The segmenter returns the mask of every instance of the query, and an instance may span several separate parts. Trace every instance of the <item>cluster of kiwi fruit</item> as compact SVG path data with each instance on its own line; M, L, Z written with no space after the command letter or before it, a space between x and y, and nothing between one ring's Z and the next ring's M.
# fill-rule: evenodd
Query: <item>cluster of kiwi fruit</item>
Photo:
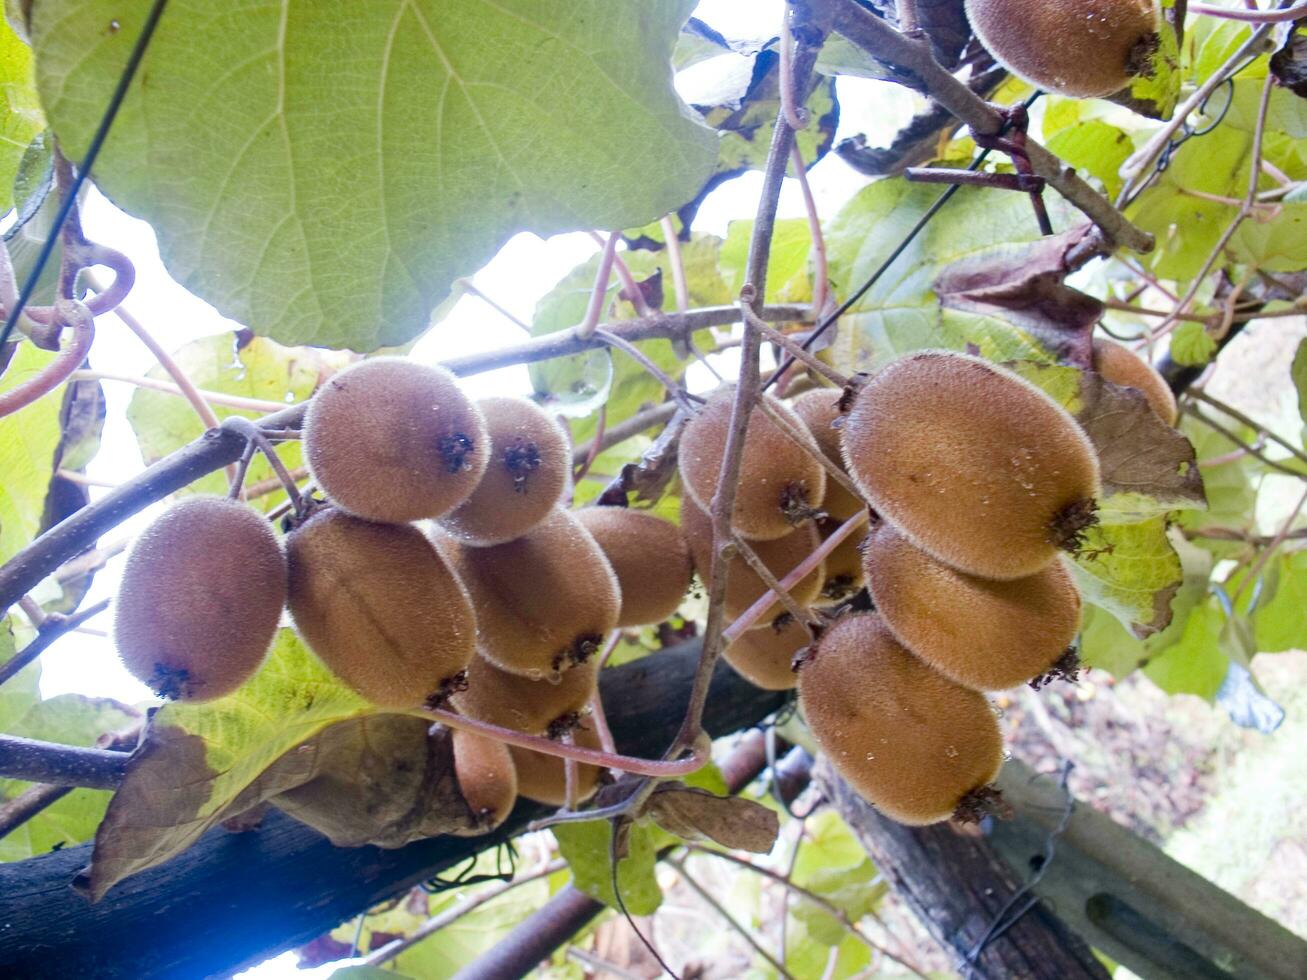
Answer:
M526 733L596 744L585 720L598 683L594 655L617 628L661 622L676 612L692 579L690 552L676 524L620 506L566 510L572 453L565 429L532 401L508 398L468 399L449 372L402 359L381 357L359 362L324 382L307 407L302 436L312 480L325 496L288 521L284 545L263 516L236 500L194 496L173 505L142 534L129 554L116 612L115 642L126 667L161 695L180 700L210 700L230 693L255 674L271 644L284 606L303 640L343 682L380 709L402 712L447 705L459 714ZM565 769L561 760L460 731L455 737L454 765L465 797L488 826L503 818L518 794L547 802L562 801ZM601 770L581 765L574 782L583 798L596 787Z

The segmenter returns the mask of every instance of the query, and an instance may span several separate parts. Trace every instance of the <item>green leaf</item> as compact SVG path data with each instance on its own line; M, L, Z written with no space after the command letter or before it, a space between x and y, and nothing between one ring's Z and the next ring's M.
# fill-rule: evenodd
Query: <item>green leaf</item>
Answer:
M1264 652L1276 652L1307 647L1307 551L1300 551L1277 555L1264 572L1263 595L1252 615L1252 620L1257 650Z
M807 220L802 218L776 220L770 251L767 278L766 303L808 302L812 297L812 285L808 270L812 239ZM721 247L720 264L723 279L731 295L736 295L745 283L747 255L755 221L748 219L733 221L729 224L727 237Z
M1165 517L1157 517L1137 523L1093 526L1085 533L1081 552L1076 556L1073 567L1085 599L1106 609L1138 636L1146 636L1165 628L1171 619L1170 603L1182 580L1181 562L1167 535Z
M998 255L1039 237L1027 197L966 187L957 193L841 321L837 337L823 354L836 369L848 374L869 370L908 351L926 348L964 349L975 344L982 356L994 360L1050 360L1049 355L1033 336L1001 316L941 308L934 283L950 263ZM851 199L825 229L830 277L837 295L847 295L862 285L941 193L940 189L895 178L873 182ZM1055 221L1066 215L1064 206L1049 201Z
M1076 169L1086 171L1102 183L1109 198L1115 198L1123 184L1118 169L1133 151L1133 145L1126 132L1095 116L1105 110L1106 104L1099 100L1081 100L1053 97L1045 110L1042 126L1046 139L1047 148Z
M888 884L869 859L851 868L830 868L814 870L803 883L805 887L826 899L846 913L850 921L857 922L872 912L888 893ZM828 946L837 946L848 934L847 928L827 910L801 896L795 896L791 910L795 917L804 924L811 936L818 942Z
M176 362L199 389L285 405L308 398L317 383L322 359L314 350L284 348L269 340L242 334L224 333L193 341L172 354ZM188 401L171 394L140 387L133 394L127 413L145 462L150 465L202 435L206 427ZM184 492L223 495L227 492L227 478L221 470L190 484ZM273 477L273 471L263 455L256 455L247 472L246 487ZM304 465L299 441L279 444L277 452L289 470ZM214 405L214 413L220 420L234 414L253 419L266 413L262 410L241 410ZM279 492L250 501L255 506L268 511L283 501L284 495ZM171 377L158 365L147 376L167 382Z
M1243 221L1231 239L1228 247L1235 261L1252 265L1269 272L1297 272L1307 265L1307 203L1282 202L1274 215L1267 220L1259 220L1255 217Z
M1215 597L1209 596L1191 611L1186 620L1183 631L1178 640L1148 662L1144 669L1145 674L1167 693L1192 693L1210 701L1214 699L1227 673L1229 661L1221 646L1221 635L1227 618Z
M612 822L604 820L593 820L555 825L551 829L572 872L574 885L585 894L614 908L619 908L613 886L612 857ZM623 901L629 914L635 916L652 914L660 905L663 896L655 875L655 828L637 823L629 826L627 837L627 854L618 861L617 876Z
M0 502L0 565L33 540L40 529L47 491L53 472L54 456L61 435L59 412L64 385L14 413L0 418ZM0 378L0 393L9 391L37 375L56 357L55 353L42 350L27 342L21 342Z
M471 912L411 947L395 959L394 965L401 973L423 980L444 980L453 976L501 941L516 926L545 902L549 896L548 884L544 880L524 885ZM436 915L462 901L462 896L456 893L433 896L429 906L429 915Z
M329 980L406 980L406 976L390 970L377 967L362 965L354 965L337 969L330 974Z
M1165 120L1171 117L1179 99L1183 78L1177 32L1170 23L1162 18L1157 33L1159 45L1146 72L1134 78L1126 92L1116 98L1138 111L1153 118Z
M1232 441L1192 417L1186 416L1181 419L1180 429L1193 444L1201 469L1208 506L1207 510L1182 510L1177 516L1177 523L1186 530L1198 530L1208 527L1231 527L1237 529L1249 529L1253 522L1257 491L1254 481L1255 471L1262 466L1252 456L1224 459L1237 448ZM1246 546L1241 542L1197 537L1193 543L1214 554L1224 556L1236 554ZM1235 432L1248 443L1256 437L1250 428L1239 426ZM1203 466L1204 461L1223 459L1218 465Z
M14 205L13 186L20 162L30 143L45 126L34 82L31 50L14 32L6 20L0 17L0 215L9 210Z
M1104 670L1119 679L1126 677L1146 661L1147 653L1145 644L1131 633L1115 616L1097 605L1085 603L1080 636L1079 658L1086 667Z
M1296 391L1300 416L1307 425L1307 337L1298 343L1291 367L1291 378Z
M184 850L231 808L236 813L288 787L258 781L261 774L283 755L333 723L373 713L375 709L335 678L290 629L279 630L267 660L256 676L228 697L201 704L168 703L153 716L142 747L138 750L98 832L92 861L91 894L97 901L117 881L159 863Z
M1177 363L1189 366L1201 366L1210 362L1216 353L1217 345L1203 324L1195 322L1185 322L1178 325L1173 333L1170 346L1170 354Z
M227 315L283 343L373 349L417 336L456 278L482 267L510 234L642 225L690 200L714 164L718 141L678 100L671 86L670 55L694 0L646 3L635 0L413 0L322 6L260 2L237 11L205 0L173 0L96 165L95 180L120 207L151 222L173 277ZM38 84L53 127L70 157L81 157L140 30L149 0L48 0L32 13Z

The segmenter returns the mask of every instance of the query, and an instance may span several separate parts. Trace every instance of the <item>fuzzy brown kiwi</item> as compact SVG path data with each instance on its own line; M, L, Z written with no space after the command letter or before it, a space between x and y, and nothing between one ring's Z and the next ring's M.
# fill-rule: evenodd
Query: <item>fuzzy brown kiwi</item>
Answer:
M476 820L476 826L455 835L462 836L475 836L495 828L505 820L516 802L518 795L516 767L506 744L475 733L454 729L452 733L454 769L460 792Z
M882 523L870 533L863 551L869 590L878 612L902 644L927 663L959 683L983 691L996 691L1019 685L1045 673L1068 652L1080 627L1081 597L1069 570L1061 559L1028 577L1003 581L982 579L957 571L919 549L888 524Z
M556 508L546 519L522 537L500 545L481 548L464 545L438 531L434 539L466 587L477 611L477 649L502 669L540 680L585 662L601 647L605 634L616 628L621 602L616 575L592 536L569 512Z
M1057 94L1079 98L1107 96L1125 87L1138 74L1150 74L1152 57L1158 49L1159 12L1156 0L966 0L966 14L978 38L999 63L1035 86Z
M915 544L960 570L986 578L1013 579L1032 574L1052 562L1060 548L1074 550L1084 529L1093 523L1100 483L1097 456L1085 433L1070 415L1043 392L1011 372L974 357L947 351L920 351L892 362L859 389L841 431L847 468L875 511L901 529Z
M793 668L793 661L796 654L809 644L808 634L796 620L786 612L765 625L745 632L725 647L722 655L734 670L757 687L767 690L789 690L797 687L798 677Z
M773 540L784 536L821 507L826 489L826 472L810 452L790 438L762 410L755 408L751 415L745 441L732 521L734 529L741 537L756 540ZM716 394L686 426L679 445L679 470L688 494L706 511L716 490L728 435L734 397L733 390ZM765 396L768 406L800 434L808 434L802 420L786 405L769 396Z
M516 768L519 796L550 806L560 807L566 804L565 768L563 759L510 745L509 750ZM577 802L582 802L594 795L604 768L578 762L577 767ZM582 725L572 733L573 744L595 750L602 748L596 731Z
M793 530L783 538L767 541L754 541L749 543L763 563L779 581L783 578L819 546L820 540L814 526L810 523ZM690 547L696 570L706 585L711 574L712 532L710 517L687 495L681 499L681 526L683 534ZM737 555L729 563L724 609L728 619L738 618L767 591L762 579L752 570L743 558ZM808 606L818 598L825 578L825 563L819 565L790 589L790 594L799 605ZM777 600L763 616L776 616L781 610Z
M120 658L131 673L163 697L186 701L210 700L231 693L256 672L273 640L286 594L286 558L268 520L245 504L224 498L190 497L172 505L145 529L129 551L115 604L114 639Z
M471 718L534 735L560 734L574 726L596 689L597 673L594 663L588 663L563 672L556 682L546 679L538 680L503 670L478 653L468 665L466 688L452 696L451 704L458 712Z
M982 694L957 684L906 651L877 614L848 614L827 629L810 655L802 661L798 673L799 703L811 731L835 767L860 795L899 823L925 825L945 820L983 793L1002 765L1003 741L995 716Z
M399 710L438 704L458 686L475 649L476 621L466 590L423 534L411 525L374 524L332 508L318 512L288 536L289 607L301 636L325 664L356 692L379 707Z
M520 537L545 518L560 500L569 483L571 471L570 440L560 424L533 402L519 398L489 397L475 403L485 419L489 450L487 467L471 496L439 520L442 529L464 543L480 546L499 544Z
M1152 411L1168 425L1175 426L1178 416L1178 407L1175 397L1168 384L1152 366L1126 347L1111 341L1096 338L1093 342L1093 356L1095 370L1110 383L1139 390L1145 397Z
M596 506L574 511L575 517L589 531L613 567L621 592L621 609L617 626L624 627L660 623L674 614L683 600L693 574L693 566L689 549L677 525L648 513L615 506Z
M304 455L316 483L338 507L356 516L379 522L399 523L441 516L470 497L486 467L488 441L481 411L462 393L454 376L444 369L383 356L359 362L329 379L311 399L303 422Z
M843 392L830 388L816 388L804 392L792 400L791 406L813 436L823 454L833 463L843 469L844 464L838 423L842 424L843 415L839 407ZM825 494L821 508L828 516L842 522L867 507L865 502L828 475Z
M866 535L866 530L864 526L847 535L825 559L825 577L821 591L821 599L833 602L844 600L864 586L864 571L861 547ZM817 522L817 528L821 538L824 542L843 523L830 518L826 518Z

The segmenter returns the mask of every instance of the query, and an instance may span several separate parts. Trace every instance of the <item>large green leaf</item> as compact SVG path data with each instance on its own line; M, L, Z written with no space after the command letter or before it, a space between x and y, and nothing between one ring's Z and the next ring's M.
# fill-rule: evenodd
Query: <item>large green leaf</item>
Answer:
M195 340L173 353L174 359L199 389L286 405L308 398L318 381L320 361L316 351L285 348L269 340L241 334L225 333ZM134 392L127 413L146 464L154 463L202 435L205 427L188 401L175 395L140 387ZM223 495L227 491L226 475L218 470L189 485L187 492ZM273 476L273 470L260 453L252 460L245 479L247 487ZM293 441L279 445L278 454L291 470L302 465L301 444ZM218 419L237 414L253 419L263 412L214 406ZM271 494L251 501L256 506L269 510L285 499L279 494ZM148 375L162 381L170 380L169 375L158 365Z
M1186 416L1180 421L1180 429L1193 445L1201 468L1208 504L1207 510L1182 510L1177 517L1179 525L1186 530L1198 530L1209 527L1221 527L1248 530L1253 526L1257 490L1254 481L1255 470L1259 465L1253 456L1244 455L1232 458L1230 454L1237 448L1232 441L1194 418ZM1245 548L1244 543L1207 538L1195 538L1196 544L1218 555L1229 555ZM1242 427L1237 432L1246 442L1253 442L1255 435L1250 428ZM1215 461L1216 465L1203 466L1204 461Z
M809 302L812 297L812 284L808 269L812 238L807 219L776 220L770 246L767 276L766 303ZM719 263L725 282L732 295L737 294L745 282L748 251L754 225L753 219L731 221L721 252Z
M604 820L589 820L556 825L552 829L562 855L568 861L575 887L589 896L614 908L619 908L614 886L612 851L613 823ZM634 823L627 828L627 852L617 863L617 880L626 910L630 915L652 915L661 903L662 894L655 875L655 838L664 832L650 824Z
M1171 622L1171 601L1182 580L1181 562L1167 534L1165 517L1159 517L1137 523L1093 526L1085 533L1083 549L1073 562L1076 576L1086 600L1104 608L1139 636L1146 636L1165 628Z
M1264 595L1251 616L1257 649L1265 653L1307 648L1307 550L1278 555L1271 563L1264 576Z
M924 348L966 349L973 344L983 356L995 360L1049 360L1049 354L1031 334L1000 316L942 307L934 286L946 266L964 259L999 258L1040 237L1028 199L1022 195L964 187L953 197L840 322L837 338L823 354L838 369L846 373L864 372L907 351ZM851 199L825 230L830 276L837 295L849 295L877 269L941 193L938 187L914 184L898 178L875 181ZM1056 220L1067 212L1055 201L1049 201Z
M0 215L13 207L13 184L22 157L32 139L45 127L34 83L31 52L27 45L17 36L4 18L0 16Z
M116 881L161 862L184 849L230 810L238 811L313 777L311 758L304 760L305 772L280 774L286 785L259 778L278 759L331 724L369 714L375 710L336 679L291 630L280 630L267 661L253 679L227 697L203 704L170 703L156 713L98 832L92 864L91 893L98 900Z
M53 472L55 451L61 436L59 417L61 395L65 388L61 387L12 414L0 418L0 563L5 562L33 539L40 528L47 490ZM11 390L39 373L57 356L23 341L0 378L0 393Z
M392 0L295 4L258 0L235 7L207 0L172 0L96 167L95 180L120 206L152 223L173 277L232 317L281 342L373 349L418 335L457 277L478 269L511 233L640 225L688 201L713 166L718 140L675 98L669 56L694 0ZM70 156L82 155L143 23L149 0L45 0L33 12L38 84L53 127Z

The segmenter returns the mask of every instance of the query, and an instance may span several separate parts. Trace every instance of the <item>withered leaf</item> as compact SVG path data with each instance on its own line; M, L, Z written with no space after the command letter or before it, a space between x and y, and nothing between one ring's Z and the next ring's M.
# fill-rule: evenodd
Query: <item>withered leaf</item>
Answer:
M780 828L776 812L753 801L737 797L721 797L699 788L688 787L680 783L668 783L659 786L648 801L646 814L665 830L684 840L693 841L711 841L728 848L766 854L771 850Z

